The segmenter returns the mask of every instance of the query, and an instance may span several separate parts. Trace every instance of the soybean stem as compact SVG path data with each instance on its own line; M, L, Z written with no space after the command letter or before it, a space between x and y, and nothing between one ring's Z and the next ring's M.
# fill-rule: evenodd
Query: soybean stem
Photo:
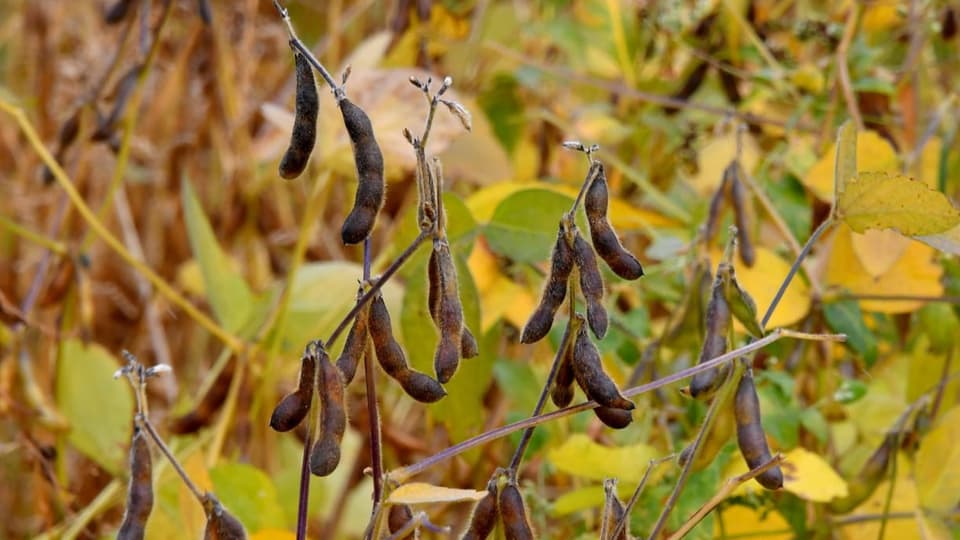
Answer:
M379 503L382 497L382 482L383 474L382 451L382 443L380 429L380 422L376 390L376 382L374 368L369 354L363 354L364 365L366 398L370 428L371 464L373 475L373 504ZM363 281L369 280L372 255L371 241L369 235L364 242L363 265Z
M387 473L394 480L400 482L422 472L439 463L473 448L509 435L518 431L549 422L557 419L598 407L595 401L587 401L575 405L515 422L473 437L415 463ZM762 338L707 361L647 383L624 390L623 395L629 398L660 388L707 370L741 356L763 348L785 337L803 340L841 342L846 340L846 334L812 334L779 328L772 331Z
M204 495L189 477L179 462L165 443L156 431L149 419L144 416L138 414L138 422L147 432L178 474L185 485L192 493L202 506L206 499Z
M787 288L808 254L821 235L833 224L832 218L827 217L817 228L811 235L796 258L765 313L760 323L760 328L765 328L769 321L775 309L781 300Z
M313 54L311 50L307 48L297 35L294 29L287 10L281 4L278 0L273 0L274 5L281 17L287 28L290 44L311 63L330 87L339 101L341 95L343 90L336 82L328 71Z
M310 451L313 445L314 432L311 423L307 428L307 436L304 442L304 449L302 456L299 485L299 490L297 516L296 540L306 540L306 534L309 494L310 488L310 474L309 461Z
M640 482L634 491L624 508L622 520L616 526L612 533L611 538L618 538L620 534L628 524L630 514L645 486L651 474L654 467L675 458L673 454L660 458L650 460Z

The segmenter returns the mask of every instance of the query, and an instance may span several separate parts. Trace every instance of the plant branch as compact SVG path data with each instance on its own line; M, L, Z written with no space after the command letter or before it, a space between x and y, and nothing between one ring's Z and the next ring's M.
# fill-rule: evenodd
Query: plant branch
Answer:
M157 446L180 477L183 482L202 506L206 499L204 495L188 476L185 470L159 435L150 421L144 416L139 416L138 422L147 432Z
M836 51L836 61L841 89L848 108L849 113L859 131L864 130L864 123L852 85L847 58L849 48L855 33L860 12L860 5L854 1L851 5L840 43Z
M765 329L776 307L782 299L787 288L812 248L819 238L833 223L832 218L827 217L811 235L796 258L774 297L760 322L760 327Z
M373 499L374 505L382 500L383 484L383 470L381 430L376 389L376 380L373 363L370 354L363 354L366 401L370 426L371 463L373 478ZM371 241L369 236L364 240L363 261L363 279L367 282L370 278L370 270L372 255Z
M612 533L611 538L619 538L620 534L629 523L629 517L632 510L638 501L641 494L651 474L654 467L666 462L670 461L674 458L674 454L655 459L650 460L640 482L629 499L624 508L622 520L618 523Z
M39 245L56 254L62 256L68 255L68 249L64 243L44 235L14 221L10 218L3 214L0 214L0 225L11 232L29 241Z
M278 0L274 0L273 3L286 26L291 46L306 58L321 75L339 100L339 96L343 91L341 87L337 84L329 72L305 45L296 34L287 10L281 4Z

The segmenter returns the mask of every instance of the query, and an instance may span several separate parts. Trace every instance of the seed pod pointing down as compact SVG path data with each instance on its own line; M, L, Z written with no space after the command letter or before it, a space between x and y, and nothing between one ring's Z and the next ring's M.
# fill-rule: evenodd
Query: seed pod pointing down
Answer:
M601 406L593 409L595 416L602 422L609 427L615 429L621 429L625 428L632 423L632 411L619 408Z
M602 339L606 333L608 325L608 317L602 302L604 291L603 280L592 248L575 229L573 246L574 260L580 272L580 287L587 304L587 318L590 328L598 339Z
M754 469L769 461L772 457L761 422L761 417L759 401L751 372L747 369L740 381L735 396L734 416L736 421L738 446L749 468ZM778 465L766 470L754 479L764 487L772 490L779 489L783 484L783 476L780 466Z
M624 519L625 509L623 504L618 497L616 493L617 480L613 479L604 479L605 502L601 527L601 533L600 538L603 540L627 540L629 527L625 525L617 536L612 535L618 526Z
M711 292L711 298L707 308L706 319L706 330L704 340L699 359L700 364L725 353L727 349L727 337L732 319L732 315L724 294L723 278L718 271ZM688 391L692 397L699 399L706 399L713 395L725 381L730 369L729 364L724 364L693 375Z
M562 408L568 405L572 402L574 395L574 389L573 385L575 378L573 365L574 349L574 339L582 323L582 319L574 318L570 323L569 334L566 339L561 345L563 349L560 356L559 363L551 392L551 398L556 406Z
M584 207L588 222L593 245L597 252L615 274L624 279L631 280L637 279L643 275L642 266L635 256L623 247L607 218L608 202L608 188L602 163L593 161L588 175L594 176L584 198Z
M431 251L428 263L428 309L435 326L440 329L439 317L441 292L443 283L436 249ZM473 358L479 355L479 347L475 337L464 322L462 329L460 340L460 358L465 359Z
M342 373L345 385L349 385L355 376L359 361L363 356L367 349L369 341L369 335L367 326L368 322L369 303L362 307L356 316L352 324L345 342L343 350L337 360L337 366Z
M494 529L499 514L497 480L495 476L488 483L487 489L488 493L482 498L477 503L473 510L467 529L462 535L460 540L485 540Z
M311 353L305 353L301 359L301 364L298 388L283 398L273 411L270 421L270 427L279 432L285 432L293 429L301 423L309 411L314 392L317 363L317 357Z
M376 140L370 120L365 112L345 97L338 102L343 118L345 126L351 141L358 178L358 184L353 208L345 220L341 231L342 241L346 244L355 244L363 241L372 231L378 213L384 202L385 189L383 156Z
M507 540L532 540L534 537L531 526L526 515L522 496L515 483L511 481L500 490L499 499L499 509L502 520L504 535Z
M340 460L340 444L345 431L347 422L344 398L344 386L339 369L335 367L322 347L318 347L319 351L318 366L318 394L322 409L320 419L319 439L314 443L309 460L311 472L318 476L327 476L335 470Z
M319 109L319 99L313 69L308 60L298 51L294 50L294 55L296 75L296 93L294 127L292 131L290 144L281 160L278 170L280 176L286 179L292 179L298 177L304 170L315 145L316 139L316 125Z
M205 496L204 506L207 519L204 535L204 540L245 540L247 536L245 529L239 520L227 511L223 507L213 494L207 493Z
M138 426L134 433L130 450L130 476L124 517L117 535L117 540L140 540L144 538L146 524L153 507L154 499L152 480L152 461L146 436Z
M410 506L403 504L393 505L389 509L387 522L389 533L396 533L409 523L413 518L413 514ZM403 537L403 540L409 539L414 537L412 533Z
M561 222L551 258L551 269L538 306L524 327L520 341L525 344L534 343L546 336L552 325L555 313L566 297L567 289L567 281L574 264L573 252L567 241L564 226Z
M434 360L435 369L439 382L444 383L448 382L458 368L463 330L463 316L462 307L460 303L455 264L448 244L444 239L434 243L434 254L436 258L436 265L439 272L439 297L437 301L437 324L440 334L440 338Z
M893 456L897 447L899 436L898 432L889 432L879 446L863 465L857 476L848 482L848 496L831 500L828 506L831 512L841 514L850 512L869 498L889 471Z
M748 207L749 201L749 195L742 181L739 176L739 163L735 161L730 165L737 168L737 173L733 175L733 179L731 185L731 195L738 234L737 233L739 253L742 262L748 267L752 267L756 260L756 253L749 235L749 231L751 218L750 211Z
M386 373L399 382L407 394L421 402L430 403L440 400L447 394L442 385L437 381L425 374L408 367L403 350L392 335L392 326L387 308L381 295L377 295L370 304L368 327L378 361Z
M577 332L576 339L574 343L573 362L574 374L579 385L589 398L606 407L628 410L633 410L635 407L634 403L624 397L620 392L613 380L603 371L599 352L587 334L586 327L582 325Z

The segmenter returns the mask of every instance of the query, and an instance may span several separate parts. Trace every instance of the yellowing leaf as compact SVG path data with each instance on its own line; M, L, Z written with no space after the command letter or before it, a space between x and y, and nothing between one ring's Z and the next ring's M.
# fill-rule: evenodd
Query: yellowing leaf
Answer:
M789 532L790 526L779 512L773 511L765 512L738 504L725 507L719 515L719 519L716 523L716 537L724 535L728 537L749 535L753 536L758 535L766 540L788 540L793 538L793 534Z
M849 181L838 202L839 214L854 231L863 232L868 229L880 229L893 228L906 235L926 235L944 232L960 224L960 211L954 208L944 194L921 183L902 175L893 175L881 172L865 172L859 174L856 180Z
M817 502L826 502L835 497L845 497L848 493L847 484L822 457L803 448L799 447L785 454L785 462L781 465L784 475L784 489L806 500Z
M806 62L799 65L790 75L790 81L799 88L813 94L818 94L823 90L824 84L824 76L822 70L810 62Z
M853 249L864 268L872 277L878 277L886 273L900 258L912 240L895 231L889 229L883 230L871 229L861 233L853 233L851 238Z
M737 256L733 262L738 281L742 288L753 297L761 318L771 303L782 281L789 271L790 264L768 249L760 246L756 250L756 259L753 267L746 267ZM768 323L766 329L787 326L802 319L809 311L810 303L809 287L801 277L796 276L790 284ZM716 263L722 256L720 251L711 251L711 267L716 267ZM740 323L736 322L737 327L741 328Z
M555 500L551 505L550 512L552 516L559 517L579 511L601 507L604 503L605 495L603 485L593 484L568 491ZM637 485L634 483L619 482L616 489L618 497L622 500L628 500Z
M189 489L182 482L177 485L177 501L180 509L181 527L184 536L194 538L200 537L206 522L206 516L203 508ZM194 452L185 459L180 458L185 471L201 492L211 491L213 487L204 459L202 452Z
M899 161L895 152L888 142L873 131L866 131L857 134L856 155L856 170L888 171L895 172L899 166ZM833 144L808 172L803 178L802 183L818 198L826 202L833 202L834 198L836 169L836 144Z
M598 480L615 476L623 482L639 482L650 459L658 456L657 450L647 444L639 444L617 447L609 447L598 444L584 434L574 434L559 446L549 451L548 458L559 470L581 477Z
M931 248L917 242L911 242L897 262L883 275L876 277L871 276L861 263L853 250L850 228L842 224L836 231L833 238L833 244L826 266L826 284L837 286L846 289L852 293L866 295L902 295L939 296L943 294L943 288L940 282L942 268L934 261L935 251ZM889 313L911 312L924 304L918 301L893 301L861 300L862 310Z
M868 33L877 33L888 32L899 27L904 21L899 11L897 3L893 2L878 2L868 4L864 12L861 24L864 31Z
M500 320L504 319L521 329L536 306L537 300L529 290L504 275L499 269L496 259L482 239L475 243L467 263L478 290L482 313L481 328L484 333Z
M909 474L910 464L901 455L898 459L897 468L897 476L890 508L891 513L905 512L912 513L918 509L918 502L917 491L914 481ZM920 538L918 522L913 518L901 519L889 518L886 524L883 539L894 540ZM871 496L851 513L854 515L874 515L883 513L890 484L888 480L880 483ZM880 520L871 520L855 524L847 525L841 529L843 538L851 540L857 540L865 538L879 538Z
M387 500L387 504L409 504L442 503L465 501L477 501L487 494L487 490L477 491L479 490L450 488L419 482L414 482L403 485L391 492Z
M699 167L698 173L690 179L690 183L697 193L703 196L709 196L718 188L721 182L724 170L737 156L737 134L733 129L726 133L715 137L706 142L700 152L698 157ZM742 152L740 157L741 163L745 171L749 172L753 171L758 160L759 152L756 142L750 134L744 133L742 137Z
M955 406L940 417L935 428L922 439L914 464L914 470L918 494L924 507L941 513L946 513L953 509L960 500L960 426L960 406Z

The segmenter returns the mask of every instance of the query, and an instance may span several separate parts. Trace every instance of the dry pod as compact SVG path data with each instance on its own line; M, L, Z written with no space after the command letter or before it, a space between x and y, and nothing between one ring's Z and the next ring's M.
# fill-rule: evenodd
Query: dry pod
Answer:
M316 126L319 110L319 100L313 68L307 58L294 48L294 54L296 77L296 94L294 124L289 145L279 164L278 171L281 178L290 179L298 177L305 169L316 142L317 130Z
M434 358L434 365L438 380L442 383L448 382L458 368L461 351L461 344L463 329L463 313L460 301L455 264L448 244L444 239L434 242L433 254L436 258L439 280L439 297L437 301L437 324L440 334L440 338Z
M867 460L855 478L848 482L848 495L841 498L833 499L828 505L831 512L840 514L850 512L871 496L888 472L898 444L899 434L891 431L884 438L881 444Z
M699 364L725 354L727 350L727 337L730 327L732 318L730 308L724 295L723 279L718 270L711 292L711 296L706 313L706 330L699 358ZM693 397L699 399L706 399L713 395L725 381L730 371L730 364L723 364L695 374L692 378L689 388L689 394Z
M511 480L500 490L498 506L503 526L504 535L507 540L532 540L534 536L531 526L527 518L522 496L515 483Z
M340 446L346 427L347 421L344 397L344 384L339 370L335 367L322 347L318 343L318 395L321 405L319 439L314 443L310 456L310 468L312 473L318 476L326 476L332 473L339 463L341 454Z
M628 540L628 528L627 524L620 528L620 532L614 537L614 533L625 517L625 507L616 494L616 489L617 481L614 479L604 479L604 485L605 501L602 519L600 536L601 540Z
M536 342L543 338L550 330L557 310L564 301L567 291L567 281L574 265L574 256L566 238L565 225L561 223L558 230L557 239L554 246L551 258L551 269L538 306L525 325L521 337L521 343L527 344Z
M598 339L602 339L606 333L608 325L607 313L602 303L604 288L603 282L593 250L576 229L574 229L573 249L574 261L579 270L580 280L580 287L587 304L587 321L593 333Z
M286 432L298 426L308 414L314 393L317 364L317 357L311 353L306 353L302 356L298 387L294 391L284 397L275 408L271 416L270 423L271 428L279 432Z
M643 275L642 266L635 256L623 247L607 218L608 202L608 188L602 163L593 161L588 175L593 177L584 199L584 207L588 222L593 246L599 256L603 259L613 272L623 279L632 280L637 279Z
M100 142L105 141L110 141L122 116L130 97L132 94L143 67L140 63L129 69L118 82L114 92L114 105L107 117L102 117L98 118L98 124L95 130L91 136L92 140Z
M704 237L709 240L715 237L726 197L730 185L732 181L732 172L729 167L723 171L721 182L712 196L709 205L707 219L704 229Z
M439 318L441 291L442 285L440 268L436 250L432 250L428 264L428 309L435 325L440 328ZM479 355L479 346L474 336L464 322L463 322L460 340L460 358L465 359L473 358Z
M467 529L462 535L460 540L484 540L489 536L495 527L499 514L498 499L497 479L495 475L488 483L487 489L488 493L478 501L473 510L471 516Z
M368 327L368 319L369 303L361 307L354 320L349 331L342 351L336 363L343 376L344 384L348 386L355 376L358 364L368 348L369 338Z
M629 410L618 408L600 406L593 409L595 416L602 422L609 427L615 429L623 429L632 423L632 412Z
M385 190L383 156L376 140L370 120L365 112L343 96L338 101L346 129L351 141L358 178L358 184L353 208L345 220L341 231L342 241L346 244L355 244L363 241L372 231L378 213L384 202Z
M407 394L419 401L429 403L442 399L446 394L441 384L437 381L425 374L408 367L403 350L392 335L392 326L387 308L381 295L377 295L370 303L368 326L374 349L379 363L386 373L399 382Z
M477 357L479 354L479 346L477 340L467 326L464 324L461 336L461 358L466 359Z
M734 413L737 429L738 446L749 468L754 469L768 462L772 458L761 422L760 406L751 371L748 369L743 375L738 385L735 396ZM777 465L768 469L756 477L756 481L764 487L772 490L779 489L783 484L783 476L781 466Z
M559 359L559 363L553 385L551 389L551 398L554 404L560 408L566 407L572 402L574 395L574 385L575 377L573 364L574 346L574 338L582 325L582 319L574 318L569 323L569 328L561 345L562 349Z
M410 507L405 504L401 504L397 505L392 505L389 510L387 523L389 532L391 533L395 533L399 531L413 519L413 513ZM404 540L414 538L413 532L408 535L403 537Z
M153 507L154 499L152 480L152 462L148 442L142 429L136 426L129 453L130 473L124 518L117 534L117 540L139 540L144 538L146 524Z
M238 519L228 512L223 507L212 493L205 494L204 507L207 519L204 535L204 540L244 540L248 537L246 531Z
M736 171L733 175L730 187L736 225L738 230L737 234L740 260L748 267L752 267L756 260L756 253L749 236L751 216L748 206L749 202L749 195L744 184L739 175L739 163L735 160L729 167L734 167Z
M603 371L600 354L587 333L585 325L580 324L574 343L573 358L573 368L576 381L589 398L606 407L628 410L634 409L634 403L624 397L620 392L613 380ZM583 317L578 314L578 318Z

